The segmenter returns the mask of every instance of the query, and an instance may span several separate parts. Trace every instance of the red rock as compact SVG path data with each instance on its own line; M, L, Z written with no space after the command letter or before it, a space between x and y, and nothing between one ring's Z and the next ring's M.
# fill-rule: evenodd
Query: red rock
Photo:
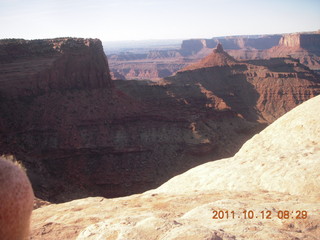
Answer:
M267 59L277 57L286 57L290 56L299 60L303 64L314 70L320 71L320 47L319 32L312 32L308 33L301 33L277 35L241 36L220 37L209 39L192 39L183 41L180 49L172 50L157 50L142 54L130 53L113 54L109 57L111 70L116 75L121 75L121 79L135 79L142 80L147 78L152 80L157 81L161 78L167 77L173 74L191 64L199 61L212 53L212 49L219 43L223 45L227 53L238 60Z
M176 84L199 84L214 96L221 99L234 111L241 114L246 120L271 123L282 115L296 106L312 97L317 96L320 92L320 81L319 76L293 58L277 58L268 60L236 61L230 56L220 48L219 52L216 50L198 63L191 65L180 71L174 76L167 78L165 81Z
M314 74L296 61L289 58L270 61L261 61L204 68L179 73L174 77L158 83L131 81L110 81L107 63L98 40L68 40L49 40L33 42L21 42L20 50L3 60L1 78L6 84L0 85L0 128L0 143L1 151L14 153L26 166L37 196L47 200L58 202L89 196L101 196L112 197L128 195L156 187L171 177L209 160L232 156L248 138L262 129L265 125L300 103L319 93L319 81ZM219 48L217 52L212 54L227 59L232 58ZM7 49L5 43L1 49Z
M58 38L50 40L0 40L0 48L1 56L0 61L1 81L0 90L4 96L14 97L29 96L39 94L54 90L82 88L92 88L111 87L112 84L107 60L103 50L101 41L97 39Z
M169 178L195 165L206 161L208 157L219 158L233 154L245 140L263 126L255 123L249 123L230 110L221 99L214 97L216 107L225 111L207 111L206 101L198 86L193 86L186 92L174 86L132 82L110 82L108 66L99 41L79 39L56 39L40 41L13 41L15 46L19 46L22 50L11 55L6 44L2 43L2 49L6 49L11 58L4 59L2 75L4 84L0 88L2 99L0 103L1 143L1 151L14 153L26 166L37 196L47 200L59 202L81 197L101 195L109 197L122 196L144 191L160 184ZM225 144L230 144L229 148L225 150ZM190 97L193 88L195 95ZM236 131L243 132L239 136ZM194 156L199 156L195 161Z
M192 64L188 66L181 70L182 71L192 70L204 68L219 66L230 66L234 65L238 63L238 61L236 60L224 51L221 43L218 43L217 47L213 51L212 53L200 61L200 62Z

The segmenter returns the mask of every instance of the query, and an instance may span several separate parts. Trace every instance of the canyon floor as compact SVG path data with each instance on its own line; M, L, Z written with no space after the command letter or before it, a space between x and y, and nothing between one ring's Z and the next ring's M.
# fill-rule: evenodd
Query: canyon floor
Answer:
M100 197L80 199L61 204L53 204L36 209L33 213L31 239L147 239L209 239L213 240L230 239L319 239L320 235L320 177L319 173L320 163L320 126L318 117L320 113L320 96L311 99L290 111L261 132L245 143L234 157L211 162L201 165L173 178L158 188L147 192L126 197L111 199Z

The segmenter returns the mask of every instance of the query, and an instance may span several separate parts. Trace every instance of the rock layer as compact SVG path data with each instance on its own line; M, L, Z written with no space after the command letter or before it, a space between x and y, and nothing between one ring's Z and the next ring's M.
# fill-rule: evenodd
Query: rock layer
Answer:
M96 40L47 40L36 42L41 46L51 46L52 50L33 50L34 54L17 53L16 59L7 59L2 67L15 63L15 68L8 68L2 72L2 81L10 84L0 86L1 99L0 104L1 152L15 154L26 166L37 197L56 202L60 202L90 196L117 197L142 192L158 186L168 179L208 160L231 157L247 139L290 109L319 93L319 80L314 73L291 58L287 58L269 61L256 61L223 66L206 67L180 73L173 77L157 83L133 81L110 81L108 67L100 43ZM33 60L33 68L24 67L21 55ZM29 49L29 42L22 42L22 49ZM227 55L220 47L215 54ZM27 85L29 92L19 91ZM39 82L39 76L40 76L49 81ZM43 65L44 55L49 62ZM12 83L21 81L21 85Z
M222 102L217 109L211 107L208 112L206 100L198 86L185 87L132 82L110 82L108 67L99 40L71 39L34 41L13 40L1 46L10 54L12 42L22 50L14 56L3 59L1 78L5 84L0 87L1 100L0 104L1 152L15 154L26 166L37 196L46 200L57 202L88 196L100 196L115 197L141 192L159 185L171 177L212 158L216 159L234 154L245 140L264 126L246 121L230 109L223 109ZM44 49L37 49L40 45Z
M234 110L239 113L247 120L265 122L271 123L285 113L304 101L320 93L320 80L319 76L296 60L290 57L284 58L277 58L266 60L237 61L220 48L220 51L215 50L212 54L197 63L191 65L178 72L175 76L164 79L168 82L178 85L194 84L201 85L202 89L211 96L207 100L212 99L210 103L213 107L217 98L222 99L227 108Z
M252 36L240 36L218 37L210 39L197 39L183 40L180 51L184 56L194 55L200 52L201 50L206 49L214 48L219 42L223 45L225 49L229 50L248 49L256 49L261 50L268 49L278 44L280 39L281 39L281 35L264 35Z
M3 97L16 97L37 95L54 90L85 88L91 89L105 87L111 87L112 84L106 57L103 52L102 44L100 40L96 39L59 38L50 40L0 40L0 51L1 55L0 59L1 65L0 64L1 83L0 90Z
M191 63L195 63L212 53L212 51L218 43L222 44L227 52L233 57L238 60L243 60L266 59L278 57L286 57L290 56L296 59L299 59L301 63L316 71L320 71L320 47L319 32L300 33L277 35L264 35L216 37L211 39L192 39L182 41L181 49L171 50L150 51L149 53L138 54L135 52L131 53L129 52L110 55L111 70L114 74L116 79L137 79L139 80L148 78L157 81L163 77L167 77L186 67Z
M307 49L316 50L320 51L319 49L320 47L320 34L287 34L282 37L279 42L279 45L282 45L291 48L302 48Z

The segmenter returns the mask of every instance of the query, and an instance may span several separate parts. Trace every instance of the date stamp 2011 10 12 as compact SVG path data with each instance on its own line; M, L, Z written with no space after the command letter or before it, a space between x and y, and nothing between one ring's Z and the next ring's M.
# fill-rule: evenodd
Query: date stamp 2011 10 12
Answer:
M252 210L245 210L241 212L237 212L233 210L213 210L212 212L213 214L212 219L265 219L271 219L275 218L282 219L307 219L309 213L305 210L297 210L293 211L287 210L281 210L275 211L265 210L256 212Z

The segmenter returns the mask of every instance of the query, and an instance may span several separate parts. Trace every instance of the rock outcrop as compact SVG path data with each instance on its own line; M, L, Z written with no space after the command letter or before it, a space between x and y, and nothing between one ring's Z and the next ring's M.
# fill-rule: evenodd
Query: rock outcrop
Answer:
M237 36L221 37L217 37L210 39L197 39L183 40L180 51L183 56L188 56L197 54L205 49L210 49L214 48L219 42L223 45L226 50L252 49L256 49L261 50L268 49L278 44L280 39L281 39L281 35L260 35L256 36Z
M173 61L175 58L171 60L167 58L162 59L151 59L140 62L139 60L133 62L127 61L115 61L111 60L110 69L114 80L150 80L157 81L164 77L170 76L175 73L186 65L182 60Z
M237 59L266 59L283 57L287 57L289 56L298 60L303 64L307 66L313 70L320 71L320 36L319 32L312 32L308 33L304 33L286 34L282 35L280 39L278 44L266 49L258 50L260 49L250 49L228 50L228 53Z
M271 123L285 113L304 101L320 93L320 81L319 76L296 60L290 57L284 58L277 58L266 60L236 61L220 47L211 54L199 62L191 65L178 72L175 76L164 79L168 82L179 85L192 84L201 85L210 96L207 100L212 99L212 102L208 103L214 106L217 98L222 100L227 108L231 109L239 113L247 120Z
M214 49L212 53L200 61L200 62L192 64L188 66L181 70L182 71L193 70L197 69L213 67L222 66L230 66L234 65L238 63L238 61L236 60L224 51L221 43L218 43L216 48Z
M173 86L165 84L159 84L117 81L110 82L108 66L99 41L80 39L55 39L34 41L12 40L1 45L5 52L2 64L0 93L1 97L0 106L1 115L0 120L0 145L2 153L12 153L25 164L37 197L55 202L60 202L87 196L99 196L114 197L128 195L154 188L173 176L212 158L216 159L233 155L248 138L261 129L264 125L247 121L230 109L225 109L222 101L217 109L211 107L209 112L206 104L207 100L199 86Z
M301 34L298 33L294 34L289 34L283 35L278 44L289 48L302 48L307 49L320 51L320 34Z
M15 154L26 166L37 197L54 202L61 202L91 196L119 197L141 192L158 186L170 178L180 173L209 160L231 157L246 140L289 110L319 93L319 79L314 73L294 59L287 58L202 68L180 72L175 76L156 83L140 81L110 81L108 67L101 45L98 40L70 39L37 41L38 46L46 46L46 51L29 47L30 42L21 41L22 49L32 49L34 55L27 51L23 51L14 58L5 58L2 67L8 66L1 74L1 80L9 84L0 85L0 100L0 144L1 152ZM219 47L213 54L231 58ZM28 92L22 91L23 87L28 87Z
M148 53L138 54L135 52L129 52L110 55L110 60L111 70L118 79L135 79L139 80L148 78L157 81L161 78L167 77L186 67L192 63L196 63L205 57L212 54L212 51L218 43L222 44L226 52L237 60L244 60L267 59L279 57L286 57L290 56L296 59L299 59L301 63L313 70L320 71L320 47L319 32L300 33L277 35L238 36L220 37L209 39L192 39L183 41L180 49L173 50L151 51Z
M320 97L318 96L302 104L277 120L270 126L247 142L234 157L208 163L195 168L170 180L157 189L140 194L118 199L92 198L82 199L62 204L46 206L33 211L32 232L32 239L75 239L79 240L84 239L190 239L194 240L209 239L262 239L318 239L320 235L319 202L320 181L318 171L320 167L320 127L318 119L320 112Z
M320 177L317 170L320 166L319 156L320 152L319 146L320 142L320 125L317 119L317 115L320 111L320 96L313 98L290 111L244 144L237 154L231 158L208 163L192 169L185 173L172 179L157 189L150 192L155 193L165 192L166 193L182 193L192 191L226 190L233 191L257 191L258 189L270 192L282 192L288 194L303 196L314 196L320 199ZM188 186L186 189L181 186ZM206 178L202 176L212 176Z
M108 87L112 86L107 60L103 50L101 41L96 39L57 38L59 39L37 40L20 40L16 39L0 41L0 64L1 83L0 90L3 97L15 97L39 95L49 91L56 90L77 89L86 88L90 89Z
M318 33L308 34L292 34L284 35L281 39L278 45L270 49L263 51L260 58L280 57L284 57L289 56L299 60L303 64L307 66L313 70L320 71L320 34Z

